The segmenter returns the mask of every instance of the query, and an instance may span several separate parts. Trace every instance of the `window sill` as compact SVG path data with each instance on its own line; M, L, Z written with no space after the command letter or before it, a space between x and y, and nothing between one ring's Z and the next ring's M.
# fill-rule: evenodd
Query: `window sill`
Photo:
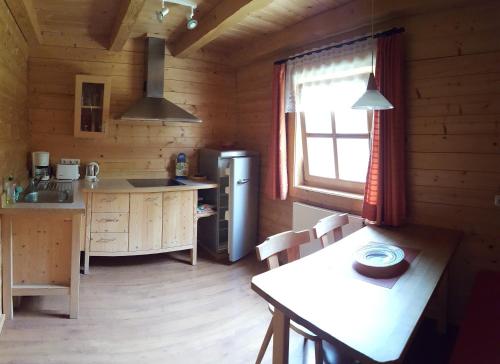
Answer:
M359 194L340 191L321 188L308 186L306 185L297 185L299 186L295 186L295 188L313 192L318 193L334 196L344 197L345 198L349 198L362 201L364 196L363 194Z
M309 202L330 209L357 214L361 214L363 199L364 198L363 194L359 194L314 187L303 185L297 185L292 187L290 192L292 197L299 199L305 202Z

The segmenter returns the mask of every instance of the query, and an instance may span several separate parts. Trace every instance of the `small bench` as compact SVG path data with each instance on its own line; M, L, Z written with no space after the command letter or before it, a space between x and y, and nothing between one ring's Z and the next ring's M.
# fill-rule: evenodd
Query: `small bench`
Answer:
M500 272L490 271L481 271L477 275L465 316L452 354L450 364L492 364L500 363Z

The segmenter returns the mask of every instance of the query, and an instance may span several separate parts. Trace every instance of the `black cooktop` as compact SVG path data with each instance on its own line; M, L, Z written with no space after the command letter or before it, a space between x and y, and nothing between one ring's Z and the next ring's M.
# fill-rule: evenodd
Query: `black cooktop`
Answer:
M183 183L178 181L174 179L127 179L127 180L132 186L137 187L158 187L173 186L184 185Z

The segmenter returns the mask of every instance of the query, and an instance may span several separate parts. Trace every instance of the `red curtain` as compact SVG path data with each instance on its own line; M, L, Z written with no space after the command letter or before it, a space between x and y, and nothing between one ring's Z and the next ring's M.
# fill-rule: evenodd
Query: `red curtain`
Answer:
M273 105L272 124L268 154L267 176L265 188L265 194L268 198L286 200L288 192L287 152L286 121L284 96L285 90L285 78L286 64L275 64L273 72L273 93L272 97Z
M378 39L376 65L376 80L379 90L393 105L395 109L376 111L374 117L371 153L364 198L362 216L378 225L400 226L403 222L406 214L406 186L405 135L404 65L404 55L402 33Z

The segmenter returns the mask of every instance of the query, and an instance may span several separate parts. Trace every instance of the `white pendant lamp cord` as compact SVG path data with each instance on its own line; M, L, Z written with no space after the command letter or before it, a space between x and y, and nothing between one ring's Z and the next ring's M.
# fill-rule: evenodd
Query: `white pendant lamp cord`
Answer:
M374 0L372 0L371 3L371 58L372 72L374 75L374 49L373 51L374 45Z

